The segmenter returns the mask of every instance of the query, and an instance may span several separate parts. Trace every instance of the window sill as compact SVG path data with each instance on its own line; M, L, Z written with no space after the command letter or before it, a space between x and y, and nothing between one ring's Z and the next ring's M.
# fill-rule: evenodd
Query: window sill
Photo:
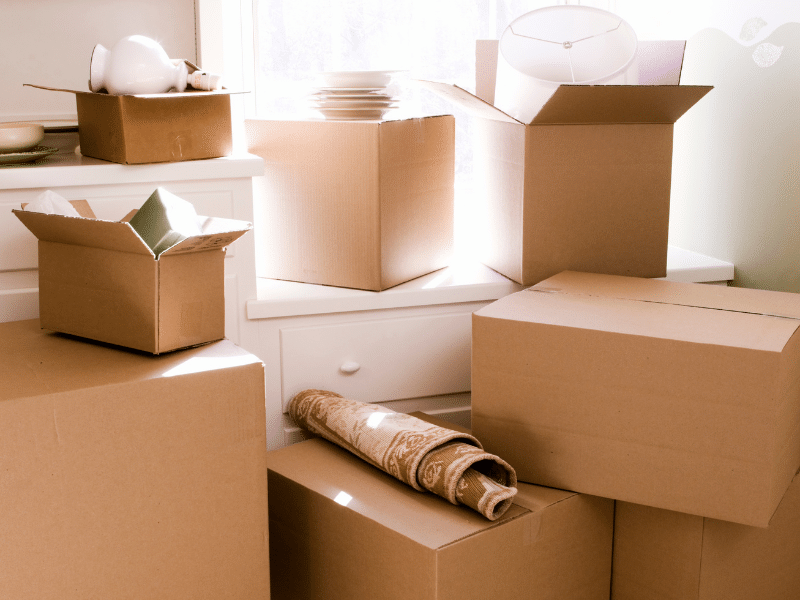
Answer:
M251 320L321 314L375 310L444 304L486 301L492 301L525 288L477 262L460 262L381 292L376 292L261 278L257 278L258 298L247 302L247 318ZM693 252L669 246L666 279L675 281L712 283L725 282L733 279L733 264Z

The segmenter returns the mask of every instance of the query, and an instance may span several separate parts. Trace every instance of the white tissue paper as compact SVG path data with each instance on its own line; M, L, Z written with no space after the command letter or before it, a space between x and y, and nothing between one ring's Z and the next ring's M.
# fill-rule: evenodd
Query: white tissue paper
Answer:
M24 206L24 210L49 214L55 214L67 216L80 217L80 215L70 202L58 194L50 190L46 190L37 196L35 200Z

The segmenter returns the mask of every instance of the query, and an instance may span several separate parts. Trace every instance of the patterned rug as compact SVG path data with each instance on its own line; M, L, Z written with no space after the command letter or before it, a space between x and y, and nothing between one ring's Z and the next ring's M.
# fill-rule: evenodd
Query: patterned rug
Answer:
M298 426L340 446L419 491L430 491L455 504L465 504L492 521L499 518L509 507L516 492L517 476L510 465L496 456L484 452L479 441L473 436L434 425L412 416L392 411L379 405L349 400L333 392L318 390L306 390L295 396L289 404L289 413Z

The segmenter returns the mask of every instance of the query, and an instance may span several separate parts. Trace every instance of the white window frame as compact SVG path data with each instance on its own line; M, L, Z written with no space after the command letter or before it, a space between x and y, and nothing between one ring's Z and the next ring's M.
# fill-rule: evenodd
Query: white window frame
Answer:
M235 95L232 107L234 121L255 116L255 53L256 45L253 14L254 0L195 0L195 25L198 63L203 69L223 74L227 88L247 93Z

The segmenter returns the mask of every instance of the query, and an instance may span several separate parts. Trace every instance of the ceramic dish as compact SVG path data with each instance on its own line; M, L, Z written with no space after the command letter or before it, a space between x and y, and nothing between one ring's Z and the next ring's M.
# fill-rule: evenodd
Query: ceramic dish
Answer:
M378 120L382 118L385 113L392 109L381 108L373 109L351 109L329 108L317 108L316 110L329 120Z
M374 101L364 100L316 100L311 103L317 107L328 108L359 109L371 109L386 108L394 106L392 100L378 100Z
M35 147L44 139L44 128L41 124L33 123L21 123L0 123L0 153L8 153L25 151Z
M369 93L382 92L386 89L383 87L344 87L340 88L336 87L325 87L324 86L315 88L322 92L330 94L360 94Z
M394 74L400 72L398 71L388 70L390 71L339 71L323 72L318 75L323 86L342 88L371 87L384 87L389 84Z
M318 99L343 100L393 100L393 96L375 93L353 94L347 93L345 94L339 93L321 92L317 92L310 95L311 98Z
M0 165L7 164L13 164L24 163L34 161L52 154L57 153L59 149L45 146L37 146L33 148L25 151L13 152L6 152L0 153Z

